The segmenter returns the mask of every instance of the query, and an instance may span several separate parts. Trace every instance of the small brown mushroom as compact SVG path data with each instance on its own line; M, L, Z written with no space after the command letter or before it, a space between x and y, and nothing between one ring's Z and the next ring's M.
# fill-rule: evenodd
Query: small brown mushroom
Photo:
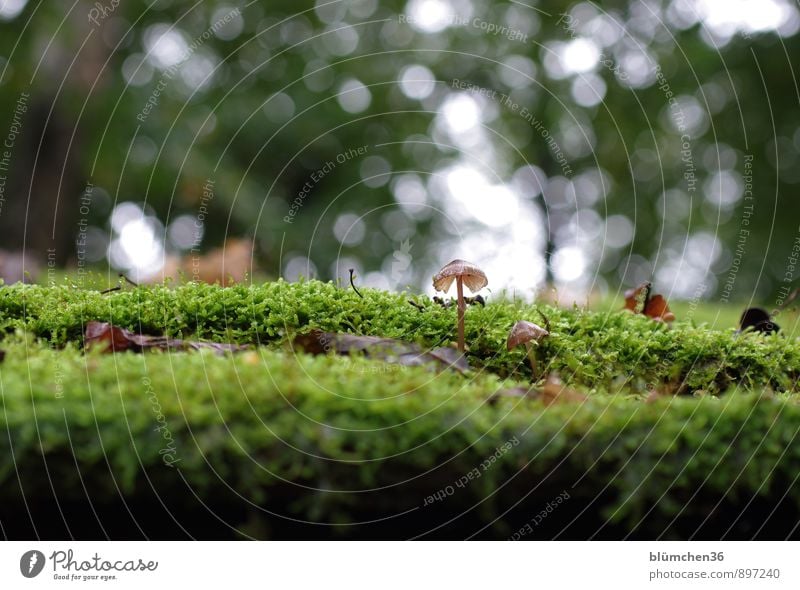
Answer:
M533 379L536 380L536 361L533 349L533 346L538 346L539 342L550 334L548 331L540 326L531 322L520 320L512 327L507 340L507 348L509 351L518 346L524 344L527 350L527 354L532 368Z
M485 273L476 265L457 258L444 266L433 278L433 286L438 291L447 292L455 279L457 287L458 321L458 350L463 353L465 348L464 337L464 317L466 305L463 293L463 285L467 286L472 292L476 292L485 287L488 283Z

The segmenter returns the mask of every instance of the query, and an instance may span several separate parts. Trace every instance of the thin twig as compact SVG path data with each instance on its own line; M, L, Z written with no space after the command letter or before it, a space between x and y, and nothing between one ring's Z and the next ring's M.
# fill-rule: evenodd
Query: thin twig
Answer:
M119 277L123 279L129 284L135 287L139 287L139 285L130 279L125 275L123 273L119 273Z
M409 300L406 301L411 305L416 308L420 311L424 311L424 306L413 301L409 299Z
M119 272L118 277L134 287L139 287L139 285L130 279L125 275ZM100 294L106 294L111 292L120 291L122 288L121 284L116 286L102 291L101 290Z
M363 295L359 292L354 283L354 270L352 267L349 271L350 284L355 292L359 297L363 298Z

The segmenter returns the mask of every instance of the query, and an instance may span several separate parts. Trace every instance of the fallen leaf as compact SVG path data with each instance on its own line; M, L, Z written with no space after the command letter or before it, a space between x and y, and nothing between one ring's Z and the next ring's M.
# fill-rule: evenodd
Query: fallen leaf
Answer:
M133 334L121 328L112 325L109 323L92 321L87 324L85 331L85 345L88 347L95 347L102 344L106 344L105 352L118 352L130 349L135 345L130 336Z
M308 333L296 336L294 340L294 346L310 354L324 354L330 352L342 355L361 354L366 357L388 363L409 366L417 366L433 364L442 369L449 368L463 373L470 369L465 357L452 348L442 347L427 350L416 344L395 339L326 332L319 330L313 330Z
M190 350L210 349L221 354L225 352L233 352L247 348L240 345L221 343L179 340L162 336L153 336L135 333L106 322L91 321L86 324L84 344L88 348L106 345L102 352L121 352L127 350L139 352L145 349L174 350Z
M652 285L650 282L646 282L633 289L629 290L625 292L625 309L632 311L633 313L645 315L657 321L670 322L674 320L675 316L670 310L667 302L661 294L651 295Z

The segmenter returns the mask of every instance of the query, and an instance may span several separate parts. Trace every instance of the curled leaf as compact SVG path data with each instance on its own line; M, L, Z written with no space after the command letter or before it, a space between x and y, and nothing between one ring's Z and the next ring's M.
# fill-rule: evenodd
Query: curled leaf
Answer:
M645 315L657 321L670 322L674 320L675 316L670 310L666 300L661 294L652 294L652 285L649 281L643 283L634 289L629 290L625 292L625 309L632 311L633 313Z

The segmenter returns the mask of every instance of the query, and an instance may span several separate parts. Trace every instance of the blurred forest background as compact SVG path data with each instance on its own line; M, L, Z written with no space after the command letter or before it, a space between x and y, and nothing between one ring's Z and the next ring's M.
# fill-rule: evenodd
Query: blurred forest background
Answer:
M169 275L212 280L225 274L294 280L300 275L345 280L354 267L363 286L430 290L430 278L443 263L460 256L484 267L492 289L526 297L555 286L564 297L606 293L650 279L669 297L770 301L795 282L800 220L796 193L800 179L800 92L792 60L800 56L800 9L788 0L613 0L608 2L448 0L376 0L204 2L113 0L67 3L0 0L0 268L7 282L28 276L41 282L48 268L127 273L132 279L158 281ZM225 267L224 271L197 271L199 265Z

